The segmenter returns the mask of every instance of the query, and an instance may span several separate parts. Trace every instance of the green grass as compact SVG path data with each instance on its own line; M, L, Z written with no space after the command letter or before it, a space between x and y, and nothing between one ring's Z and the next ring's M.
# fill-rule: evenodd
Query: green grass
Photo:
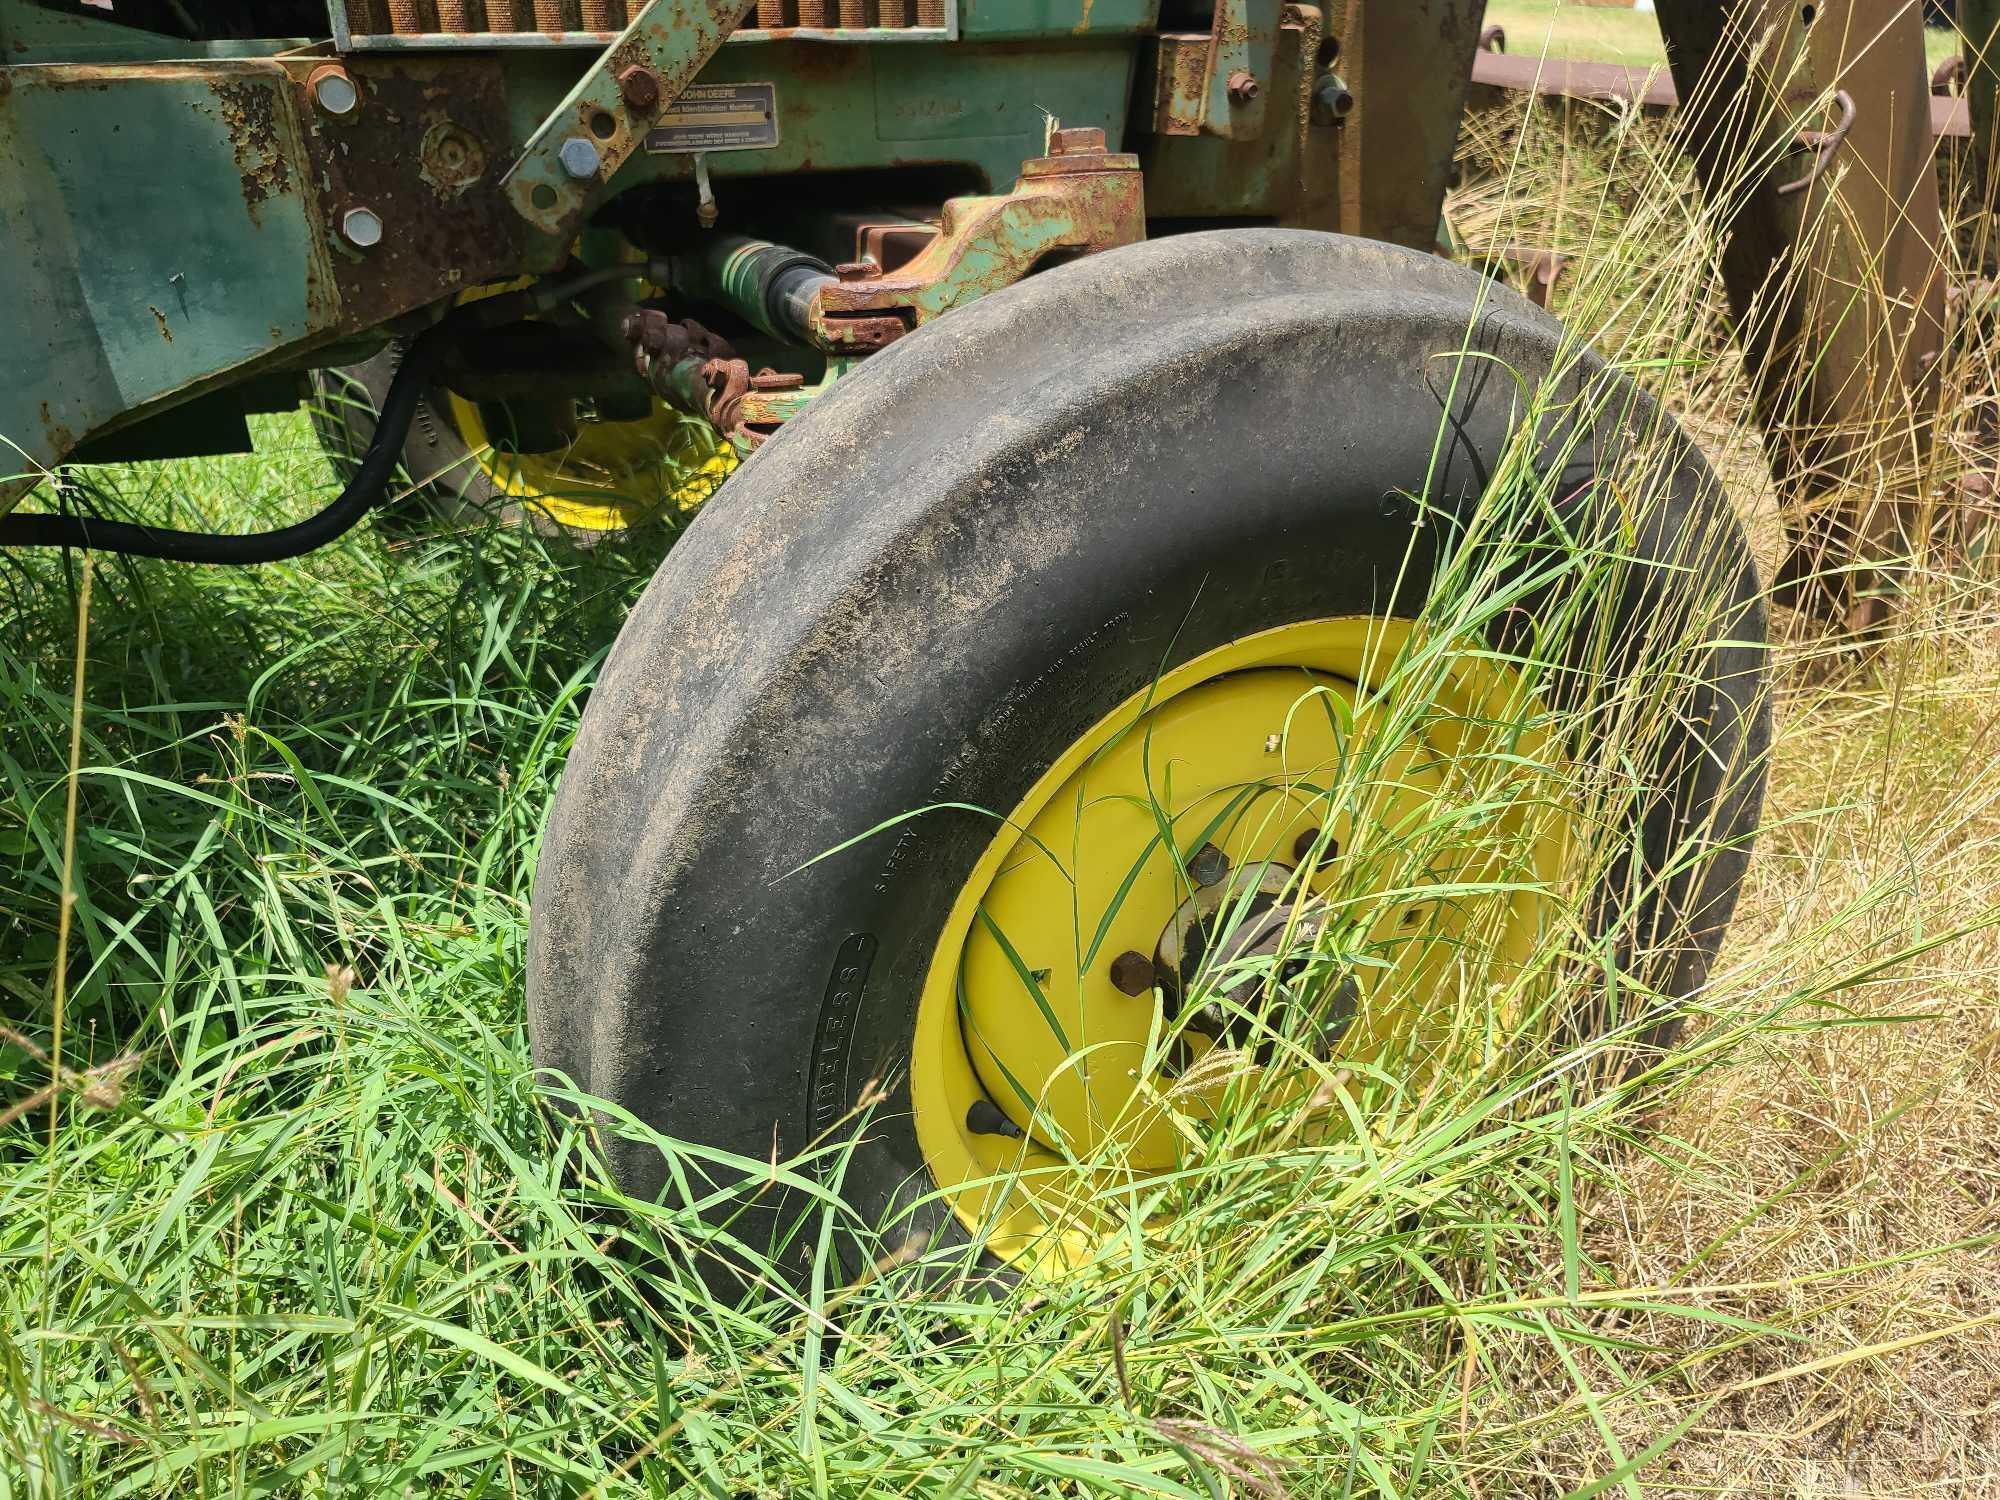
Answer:
M1995 919L1992 894L1969 876L1940 895L1920 875L1991 850L1967 830L2000 792L1959 785L1883 837L1887 852L1831 896L1798 881L1799 924L1733 951L1683 1048L1653 1060L1646 1088L1574 1089L1609 1053L1559 1041L1550 1020L1594 972L1559 943L1460 1040L1446 1086L1404 1091L1395 1078L1323 1079L1371 1128L1329 1137L1239 1106L1170 1190L1106 1203L1120 1229L1091 1265L1006 1299L885 1259L873 1275L792 1290L710 1220L624 1196L601 1170L599 1129L648 1134L631 1120L582 1129L532 1068L521 1013L527 898L541 820L597 666L669 537L578 550L503 528L400 542L368 527L304 563L244 571L96 563L74 780L69 735L82 575L73 558L0 555L0 991L0 1497L334 1495L1368 1495L1629 1494L1696 1424L1746 1389L1874 1367L1867 1334L1827 1350L1812 1319L1856 1296L1857 1279L1925 1261L1950 1247L1932 1239L1763 1279L1712 1274L1744 1223L1681 1247L1643 1278L1608 1247L1641 1171L1691 1189L1737 1181L1736 1165L1660 1115L1743 1062L1917 1012L1993 970L1949 967L1946 943ZM1614 201L1590 220L1606 243L1585 316L1682 409L1712 416L1722 382L1705 261L1637 250L1701 237L1676 186L1626 203L1572 159L1545 173L1524 147L1520 172ZM258 456L100 475L122 504L162 521L256 524L330 481L301 421L260 423ZM1458 633L1510 605L1480 547L1508 562L1509 504L1545 507L1557 497L1511 468L1449 596ZM746 1162L652 1139L724 1206L781 1177L808 1192L841 1161ZM1878 792L1872 763L1844 781L1819 776L1771 840L1809 846ZM1671 672L1620 695L1600 732L1634 748L1677 711ZM1644 135L1590 147L1595 171L1656 182ZM746 1298L718 1300L695 1269L709 1253L752 1269ZM1566 793L1602 809L1630 790L1615 759ZM66 795L76 787L73 929L63 950ZM1903 666L1970 636L1911 630ZM1791 756L1831 733L1800 710ZM819 1237L841 1214L826 1197L800 1232ZM1884 990L1915 966L1931 990ZM1539 187L1515 206L1556 213Z
M1509 52L1616 62L1634 66L1664 65L1665 55L1656 16L1621 7L1586 7L1563 0L1488 0L1485 24L1504 26Z
M740 1308L712 1301L687 1266L703 1230L684 1215L622 1198L535 1086L520 1015L526 897L538 825L591 675L660 545L583 554L496 529L395 550L365 532L297 567L218 572L102 563L93 578L80 762L75 915L59 1064L73 1079L52 1122L44 1088L51 1075L76 571L52 555L7 561L17 611L0 653L7 708L0 980L21 1017L3 1068L15 1104L0 1187L0 1372L11 1394L0 1431L0 1488L10 1495L340 1493L664 1493L697 1483L716 1493L1205 1493L1267 1475L1303 1492L1416 1493L1456 1484L1439 1435L1491 1400L1491 1374L1457 1385L1462 1340L1525 1318L1579 1332L1607 1290L1570 1249L1571 1295L1543 1274L1575 1197L1627 1131L1621 1110L1516 1109L1527 1083L1506 1074L1358 1155L1269 1140L1230 1154L1137 1269L1105 1267L1011 1303L884 1280L801 1300L775 1284ZM270 423L260 459L177 465L148 506L172 514L177 491L228 514L323 476L299 424ZM759 1185L767 1164L709 1162L667 1142L688 1170Z

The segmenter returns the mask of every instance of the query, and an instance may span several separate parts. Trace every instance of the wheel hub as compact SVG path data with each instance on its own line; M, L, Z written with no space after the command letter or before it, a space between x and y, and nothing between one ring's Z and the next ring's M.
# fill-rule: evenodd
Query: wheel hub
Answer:
M1359 981L1342 967L1338 956L1317 951L1321 935L1333 921L1334 905L1324 898L1301 894L1298 871L1292 865L1265 860L1196 888L1167 921L1147 970L1161 997L1162 1015L1170 1022L1179 1020L1184 1004L1193 997L1202 1001L1187 1019L1184 1030L1219 1045L1244 1046L1259 1027L1293 1030L1282 1012L1297 1011L1314 1030L1315 1052L1328 1057L1353 1019L1360 1000ZM1259 1064L1270 1063L1276 1044L1267 1034L1255 1047ZM1314 1011L1330 993L1332 1003L1320 1017Z

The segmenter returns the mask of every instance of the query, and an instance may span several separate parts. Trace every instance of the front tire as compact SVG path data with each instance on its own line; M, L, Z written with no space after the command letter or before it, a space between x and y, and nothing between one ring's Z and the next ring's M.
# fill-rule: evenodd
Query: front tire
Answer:
M979 1231L1004 1259L1037 1257L1035 1227L948 1179L969 1169L937 1143L960 1127L966 1076L1018 1129L1003 1141L1087 1130L1039 1121L984 1038L965 1037L952 1094L936 1088L939 961L955 965L1009 829L994 814L1034 818L1118 735L1167 733L1165 714L1268 715L1234 694L1275 666L1304 693L1360 701L1411 639L1446 560L1474 546L1481 500L1497 473L1518 473L1525 393L1554 372L1562 398L1528 444L1557 503L1520 505L1505 524L1514 570L1549 574L1473 634L1515 646L1574 611L1562 561L1614 538L1620 562L1590 573L1608 624L1549 671L1543 689L1576 705L1650 668L1642 646L1675 611L1699 637L1680 648L1686 730L1657 753L1649 794L1629 807L1633 853L1596 903L1597 921L1670 997L1702 984L1733 905L1761 795L1765 720L1759 591L1741 531L1701 457L1650 401L1523 300L1436 259L1370 242L1296 231L1237 230L1155 241L1053 270L952 314L869 361L768 443L691 528L646 591L604 669L555 801L535 886L529 997L536 1060L659 1130L760 1160L796 1151L842 1123L871 1088L878 1100L840 1186L862 1220L895 1224L898 1245L954 1244ZM1433 709L1465 718L1494 701L1472 654L1432 679ZM611 1147L621 1183L648 1197L666 1187L658 1151L622 1138ZM1154 897L1169 910L1190 891L1185 850L1171 851ZM1597 480L1644 442L1643 492ZM1317 823L1296 809L1265 829L1283 848ZM1076 984L1104 994L1100 950ZM1039 987L1048 965L1008 957Z

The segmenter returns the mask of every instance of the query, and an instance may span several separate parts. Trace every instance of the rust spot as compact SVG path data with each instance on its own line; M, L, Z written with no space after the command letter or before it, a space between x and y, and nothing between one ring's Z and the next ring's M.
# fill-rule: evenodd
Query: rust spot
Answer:
M169 344L173 343L173 338L166 315L158 306L149 306L149 310L156 320L162 337Z
M41 424L46 435L51 452L58 458L65 456L75 449L77 441L75 435L67 426L55 419L48 402L44 400L39 405Z
M219 103L241 179L243 199L250 210L253 223L259 220L259 209L265 201L291 190L293 179L280 128L276 90L269 82L219 79L211 86Z
M498 189L495 157L512 138L501 60L355 54L346 63L369 105L333 130L315 127L306 134L311 182L326 184L320 201L337 222L337 205L363 203L379 213L390 231L367 257L330 254L324 269L308 267L309 293L336 301L342 328L366 328L446 294L456 286L513 272L520 254L521 220Z
M425 135L420 154L423 179L437 189L441 197L459 195L485 175L488 153L477 137L448 120L439 120Z

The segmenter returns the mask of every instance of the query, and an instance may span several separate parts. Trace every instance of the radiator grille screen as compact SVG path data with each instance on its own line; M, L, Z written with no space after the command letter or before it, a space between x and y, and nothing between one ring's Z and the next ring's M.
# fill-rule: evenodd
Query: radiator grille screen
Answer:
M348 41L363 47L374 41L448 45L503 37L509 42L604 42L624 28L640 0L339 0ZM797 28L811 30L942 29L947 26L947 0L760 0L740 29L753 32Z

